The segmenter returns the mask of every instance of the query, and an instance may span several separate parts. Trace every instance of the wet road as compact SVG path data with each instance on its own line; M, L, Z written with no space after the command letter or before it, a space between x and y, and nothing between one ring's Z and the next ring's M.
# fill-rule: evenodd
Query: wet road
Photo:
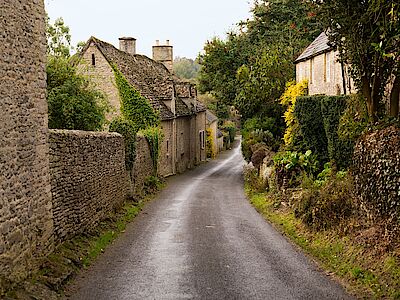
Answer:
M251 206L246 199L243 190L242 170L243 162L238 145L234 149L222 154L219 159L175 177L168 179L168 185L156 199L147 205L143 211L127 229L125 234L109 247L93 266L80 275L73 286L71 299L255 299L349 299L343 289L318 270L311 262L266 222Z

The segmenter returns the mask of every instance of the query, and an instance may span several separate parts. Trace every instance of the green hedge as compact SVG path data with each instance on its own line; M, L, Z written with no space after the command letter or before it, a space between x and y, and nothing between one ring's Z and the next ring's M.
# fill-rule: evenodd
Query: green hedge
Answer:
M300 130L304 140L303 147L304 147L303 151L311 150L314 155L316 155L317 159L322 165L329 160L328 149L328 140L325 131L321 107L321 103L325 96L302 96L297 98L295 108L295 115L299 122Z
M345 139L339 138L338 131L340 119L346 108L347 100L347 96L333 96L318 95L314 96L303 96L296 98L295 115L299 122L301 134L303 137L303 151L310 150L316 155L322 167L324 163L330 161L336 165L340 169L350 167L353 148L353 142Z
M321 99L321 108L323 119L324 128L328 143L328 152L330 161L334 162L339 169L341 169L349 167L351 163L351 159L354 146L353 142L345 139L339 138L338 132L340 119L344 112L346 108L347 102L347 96L326 96Z

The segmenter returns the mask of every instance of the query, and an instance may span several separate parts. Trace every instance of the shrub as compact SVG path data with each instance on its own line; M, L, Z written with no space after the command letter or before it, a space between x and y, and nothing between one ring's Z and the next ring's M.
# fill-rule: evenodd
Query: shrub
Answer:
M364 134L359 140L355 147L353 159L353 166L351 171L354 177L356 192L360 199L362 206L372 218L380 217L400 220L400 157L399 153L400 149L400 128L396 126L390 126L390 127Z
M288 151L279 153L273 158L274 162L274 166L276 174L276 181L278 189L286 185L286 187L293 187L298 186L301 182L301 177L302 173L312 176L317 169L318 163L315 156L313 156L311 151L309 150L304 154L296 152L292 152Z
M260 176L259 175L257 169L253 167L246 166L245 168L244 166L244 178L245 180L255 192L265 192L268 188L268 181Z
M158 163L160 154L161 146L162 141L164 136L162 131L160 127L149 127L147 128L141 131L141 132L144 136L149 144L150 148L150 152L153 164L154 175L157 176L158 172Z
M229 133L229 138L231 143L233 143L236 135L236 126L234 122L230 121L226 121L221 128Z
M353 190L352 179L348 176L344 178L331 177L322 187L313 187L303 191L300 197L294 205L295 217L300 218L304 223L312 228L319 230L328 228L339 225L349 218L353 213L355 208L354 204L355 202L352 196Z
M207 158L209 158L213 159L216 157L215 148L213 137L213 132L211 128L207 128L206 131L207 136L206 143L206 150Z
M299 122L300 129L304 140L304 146L307 148L302 150L310 150L316 155L319 162L323 163L328 161L328 141L326 136L321 108L321 100L326 96L303 96L297 98L295 108L295 115Z
M281 105L287 108L284 114L285 121L286 125L286 130L284 136L285 147L292 145L295 139L299 132L299 126L298 121L295 116L294 111L297 97L300 96L306 95L308 90L308 84L307 80L304 80L298 83L294 81L288 82L286 85L286 89L282 96L281 95L280 101Z
M341 117L346 108L347 100L347 96L327 96L321 99L321 110L323 118L323 121L325 132L327 139L327 147L330 161L336 164L339 170L350 166L353 149L353 143L347 139L339 137L338 133L339 123Z
M136 139L136 135L138 130L136 125L131 121L125 119L121 117L119 117L112 120L110 124L109 131L114 132L120 133L124 138L125 142L125 162L127 170L132 170L135 158Z
M77 74L76 68L70 64L68 59L60 57L54 57L50 56L46 67L47 77L47 96L49 119L49 128L56 129L84 130L89 131L101 130L106 122L105 114L109 111L109 106L105 95L95 88L88 78L82 75Z
M158 177L153 175L145 178L143 191L145 195L153 194L159 190L161 190L160 189L162 185L162 179L161 179Z

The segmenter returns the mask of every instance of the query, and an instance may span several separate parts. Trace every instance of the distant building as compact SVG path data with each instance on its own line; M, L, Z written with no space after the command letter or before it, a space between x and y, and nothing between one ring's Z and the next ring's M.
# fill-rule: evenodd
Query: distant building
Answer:
M201 162L206 160L205 138L206 120L206 109L203 104L198 101L195 87L189 83L183 82L174 77L172 73L173 53L172 48L169 44L161 45L157 41L157 45L153 46L153 60L143 55L136 54L136 39L129 37L119 38L119 49L92 36L88 41L80 54L79 64L81 72L87 73L104 93L108 96L109 101L114 110L107 118L111 119L120 114L120 100L113 70L111 65L115 65L133 87L139 91L159 114L164 135L161 150L159 172L161 176L166 176L181 172Z
M305 79L308 79L308 89L310 95L320 94L333 95L337 95L348 94L356 92L353 82L348 73L348 67L338 62L338 54L329 43L327 35L323 31L305 50L295 61L296 67L296 81L299 82Z

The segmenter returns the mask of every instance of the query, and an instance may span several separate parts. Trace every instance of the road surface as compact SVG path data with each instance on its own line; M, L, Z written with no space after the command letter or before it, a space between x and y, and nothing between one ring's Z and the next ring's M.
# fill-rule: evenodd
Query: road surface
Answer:
M143 211L127 228L126 232L112 245L108 248L95 264L78 276L71 288L70 299L246 299L351 299L340 286L325 275L310 261L283 237L254 210L244 195L242 173L243 161L238 143L234 149L223 153L219 159L167 180L167 186Z

